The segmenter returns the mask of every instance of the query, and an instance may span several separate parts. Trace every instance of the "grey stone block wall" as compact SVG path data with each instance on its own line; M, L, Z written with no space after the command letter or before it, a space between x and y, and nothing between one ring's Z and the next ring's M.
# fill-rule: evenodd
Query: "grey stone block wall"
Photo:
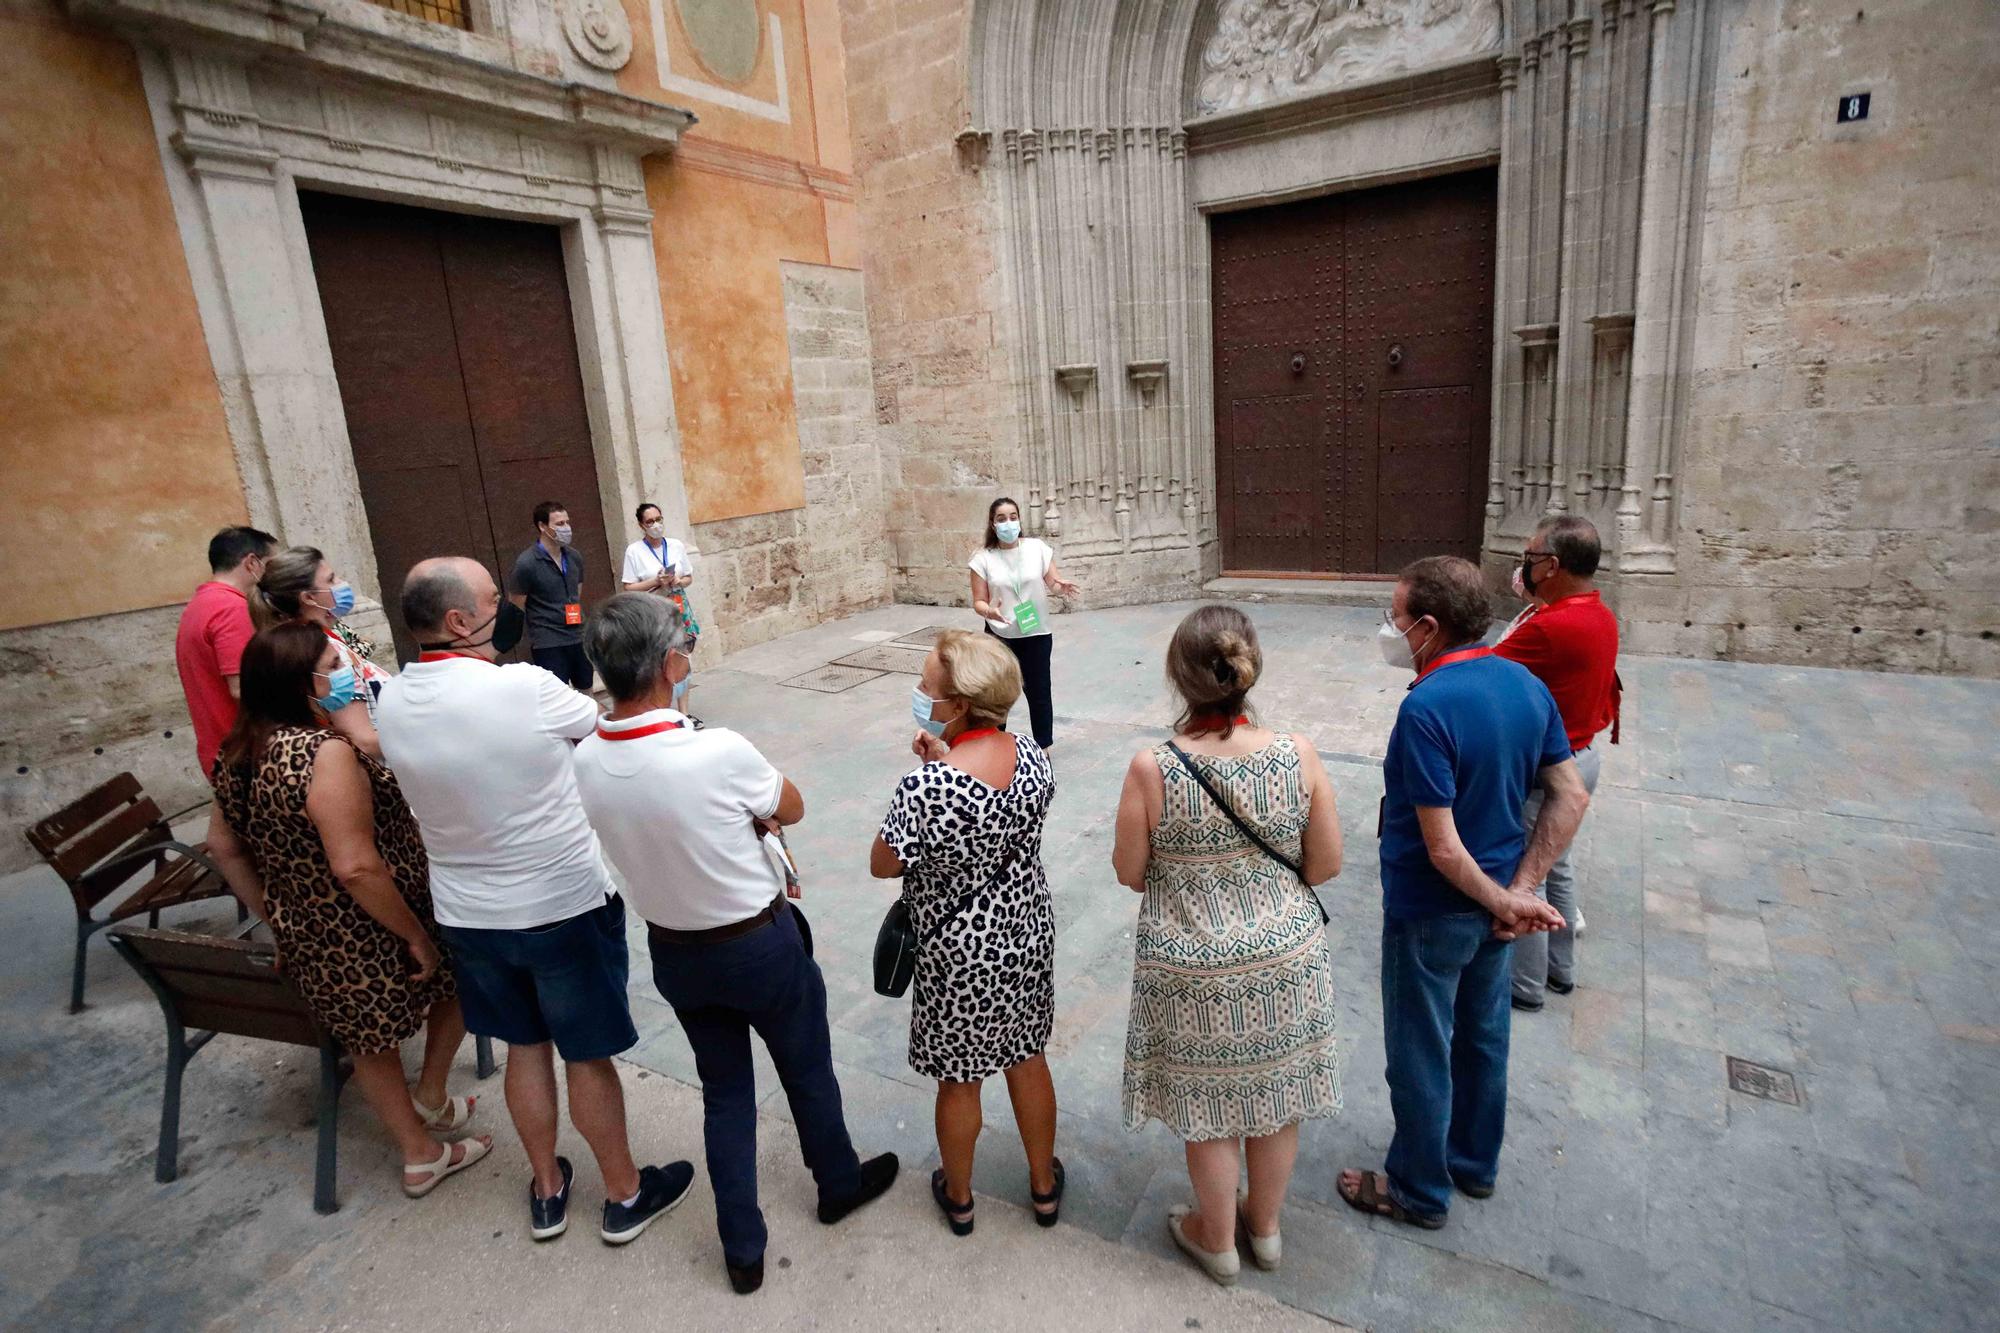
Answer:
M891 547L887 532L885 493L874 424L873 378L862 274L854 270L786 262L782 274L797 424L805 474L806 506L802 509L699 524L691 532L699 554L695 610L710 638L728 652L889 601Z

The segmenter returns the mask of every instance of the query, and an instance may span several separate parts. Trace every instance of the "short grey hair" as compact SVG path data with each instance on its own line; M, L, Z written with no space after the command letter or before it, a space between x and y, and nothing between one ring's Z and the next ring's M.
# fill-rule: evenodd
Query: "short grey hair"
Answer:
M400 606L405 625L414 633L441 629L447 612L458 610L470 616L477 615L475 594L450 559L425 560L414 568L406 578L400 594Z
M688 651L685 621L666 600L648 593L620 592L596 606L583 632L583 650L614 699L623 703L643 696L660 676L669 653Z

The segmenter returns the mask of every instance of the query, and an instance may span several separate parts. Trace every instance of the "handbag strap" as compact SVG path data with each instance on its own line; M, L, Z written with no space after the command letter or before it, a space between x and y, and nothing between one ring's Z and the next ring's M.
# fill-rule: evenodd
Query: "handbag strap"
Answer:
M1003 856L994 873L981 888L964 894L930 930L919 935L919 943L934 937L938 934L969 906L975 898L991 890L1001 879L1013 863L1021 844L1017 841L1011 845Z
M1268 856L1291 871L1306 889L1320 911L1323 923L1330 921L1330 917L1300 866L1278 852L1245 822L1202 773L1189 756L1178 744L1169 740L1168 747L1213 802L1245 837Z

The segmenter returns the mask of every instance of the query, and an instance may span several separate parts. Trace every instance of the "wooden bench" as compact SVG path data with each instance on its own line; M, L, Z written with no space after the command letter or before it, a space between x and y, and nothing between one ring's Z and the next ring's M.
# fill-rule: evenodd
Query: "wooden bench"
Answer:
M271 943L120 925L109 933L110 942L150 987L160 1003L167 1025L168 1051L155 1179L164 1183L176 1179L182 1072L193 1056L218 1034L240 1035L318 1049L320 1071L317 1111L318 1141L314 1191L314 1209L323 1214L337 1210L336 1167L338 1098L347 1074L338 1044L321 1026L295 987L277 969ZM478 1076L483 1079L494 1071L490 1039L477 1038Z
M27 840L64 882L73 900L77 919L70 1010L74 1014L83 1008L86 948L90 935L119 921L143 915L157 928L161 910L229 894L220 870L207 858L205 843L191 845L175 840L170 825L200 806L167 817L129 772L124 771L26 831ZM102 915L92 916L95 908L143 873L147 876L134 892ZM247 918L247 910L238 903L238 921Z

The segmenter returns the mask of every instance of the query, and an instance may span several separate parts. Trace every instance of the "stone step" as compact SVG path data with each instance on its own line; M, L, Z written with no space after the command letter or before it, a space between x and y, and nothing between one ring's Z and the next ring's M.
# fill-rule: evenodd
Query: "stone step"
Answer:
M1386 607L1390 605L1395 584L1390 581L1237 577L1224 577L1209 581L1202 588L1203 596L1216 599L1249 602L1281 602L1337 606Z

